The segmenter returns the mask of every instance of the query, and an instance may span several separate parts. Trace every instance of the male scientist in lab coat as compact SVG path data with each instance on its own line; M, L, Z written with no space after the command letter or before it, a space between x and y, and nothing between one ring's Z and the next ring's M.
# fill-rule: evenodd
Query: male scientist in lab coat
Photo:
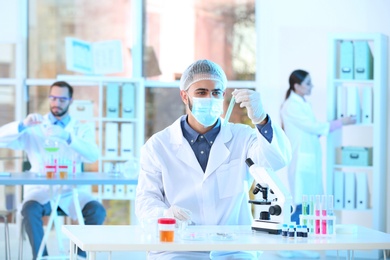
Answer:
M253 181L244 160L251 158L257 165L277 170L282 168L290 161L291 155L290 143L279 126L274 124L264 111L259 92L246 89L235 90L232 94L241 107L246 107L249 116L256 128L246 125L229 123L225 126L221 117L223 110L223 103L227 82L226 75L219 65L209 60L198 60L189 66L182 75L180 82L180 96L186 107L187 114L180 117L171 125L151 137L142 148L140 162L141 167L136 194L136 214L140 221L152 217L173 217L182 221L190 221L196 225L251 225L253 219L249 203L249 190ZM257 252L149 252L149 259L257 259Z
M73 88L66 82L61 81L51 84L49 95L50 112L43 116L39 114L30 114L22 121L12 122L0 128L0 142L7 148L22 150L26 152L31 165L30 172L41 172L43 163L44 145L46 139L58 140L62 160L67 159L77 160L77 172L81 171L80 162L86 162L90 163L98 160L98 148L94 139L93 129L86 124L82 124L69 116L68 109L72 102ZM50 187L43 185L25 185L24 188L23 204L21 212L23 217L23 222L32 247L33 259L36 259L41 242L44 234L42 217L50 215L51 211L56 209L51 209L50 201ZM106 215L104 207L89 194L91 192L83 192L80 188L79 193L79 200L85 222L88 225L99 225L103 223ZM60 209L73 219L77 219L70 187L66 186L62 188L62 195L59 205ZM85 252L78 250L79 256L84 257L86 256ZM59 186L54 186L53 192L58 192ZM45 246L43 256L49 255L48 254Z

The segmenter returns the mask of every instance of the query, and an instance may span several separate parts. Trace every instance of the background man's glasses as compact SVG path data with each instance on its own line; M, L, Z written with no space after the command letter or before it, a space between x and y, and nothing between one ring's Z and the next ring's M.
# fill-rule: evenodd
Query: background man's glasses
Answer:
M49 98L50 101L53 102L57 100L58 100L62 103L63 103L71 99L72 98L66 97L62 97L54 96L50 95Z

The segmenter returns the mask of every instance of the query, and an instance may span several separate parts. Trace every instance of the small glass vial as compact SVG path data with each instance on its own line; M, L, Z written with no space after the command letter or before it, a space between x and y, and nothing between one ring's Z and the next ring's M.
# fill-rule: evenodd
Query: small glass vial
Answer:
M288 231L288 236L290 239L294 239L295 237L295 229L294 225L290 225Z
M282 236L285 238L287 238L288 234L288 225L287 224L283 224L282 229Z
M300 239L301 238L303 237L302 233L302 229L301 225L297 225L296 228L296 237Z
M158 223L160 238L160 242L173 242L174 240L174 236L176 220L173 218L160 218L158 219Z
M308 230L309 230L306 225L303 225L302 228L302 238L307 238L308 236Z

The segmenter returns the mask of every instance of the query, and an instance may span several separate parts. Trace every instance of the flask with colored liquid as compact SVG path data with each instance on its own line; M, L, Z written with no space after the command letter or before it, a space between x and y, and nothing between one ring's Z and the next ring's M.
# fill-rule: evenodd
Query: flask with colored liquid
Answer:
M59 146L58 141L50 139L46 139L44 142L44 151L45 149L44 156L44 169L46 176L46 178L50 179L55 178L57 171L58 160L58 156Z

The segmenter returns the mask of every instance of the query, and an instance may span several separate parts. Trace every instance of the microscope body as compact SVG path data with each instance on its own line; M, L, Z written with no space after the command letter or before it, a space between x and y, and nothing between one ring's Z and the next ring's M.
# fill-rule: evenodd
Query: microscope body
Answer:
M257 183L253 192L256 194L261 191L262 195L262 199L256 200L249 200L249 202L260 208L260 216L253 221L252 230L263 231L273 234L280 234L282 230L282 225L291 222L292 197L291 195L285 186L275 173L271 170L267 170L254 164L252 160L249 158L245 161L249 167L249 171Z

